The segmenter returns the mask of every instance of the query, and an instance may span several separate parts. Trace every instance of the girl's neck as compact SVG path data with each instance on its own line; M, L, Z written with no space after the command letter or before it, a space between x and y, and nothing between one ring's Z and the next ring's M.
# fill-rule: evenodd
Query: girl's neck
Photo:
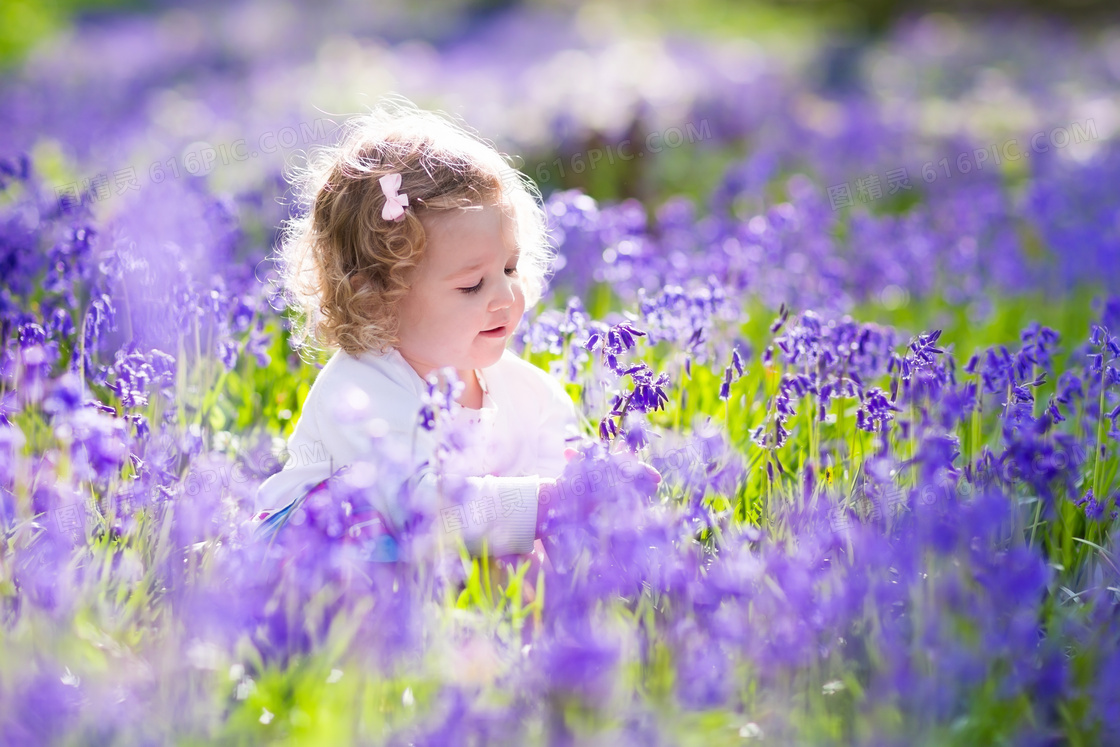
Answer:
M471 409L481 409L483 402L483 393L481 385L474 370L464 372L459 372L460 378L466 385L457 400L461 406Z

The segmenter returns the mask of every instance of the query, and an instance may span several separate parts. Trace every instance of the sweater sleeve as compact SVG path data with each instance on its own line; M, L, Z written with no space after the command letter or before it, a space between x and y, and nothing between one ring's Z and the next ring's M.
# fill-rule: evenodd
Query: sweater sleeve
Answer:
M521 554L532 551L536 534L536 512L540 478L536 476L467 476L445 475L440 478L429 470L421 479L418 485L439 508L435 521L435 531L442 533L446 542L461 539L471 556Z
M321 388L316 387L308 394L300 417L283 451L286 456L282 470L270 476L259 486L256 497L256 510L275 511L287 506L317 484L328 478L338 469L361 459L371 445L371 435L388 426L382 421L346 417L348 398L325 397ZM345 382L341 388L345 395L361 395Z

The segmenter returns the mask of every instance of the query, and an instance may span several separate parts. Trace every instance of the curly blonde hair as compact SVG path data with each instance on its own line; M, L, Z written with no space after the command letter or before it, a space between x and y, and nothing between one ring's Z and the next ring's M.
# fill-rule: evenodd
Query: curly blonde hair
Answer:
M354 355L373 350L383 353L399 344L398 305L409 289L413 273L425 255L426 233L421 216L435 217L463 207L496 204L513 220L520 253L518 267L527 309L539 302L555 255L549 241L545 215L536 186L488 142L442 113L422 110L404 98L388 98L369 113L346 120L337 145L316 149L308 156L306 167L293 169L290 176L298 206L294 217L284 223L277 259L286 302L299 313L292 326L292 344L300 353L309 348L340 348ZM381 218L385 199L378 180L393 171L403 176L399 192L408 196L404 220L388 221Z

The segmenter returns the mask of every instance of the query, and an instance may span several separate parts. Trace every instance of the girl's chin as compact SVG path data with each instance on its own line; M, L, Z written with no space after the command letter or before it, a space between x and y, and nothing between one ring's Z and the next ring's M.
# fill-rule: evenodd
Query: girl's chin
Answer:
M505 341L491 341L486 347L489 349L479 351L474 357L476 362L475 368L486 368L498 362L501 358L505 349Z

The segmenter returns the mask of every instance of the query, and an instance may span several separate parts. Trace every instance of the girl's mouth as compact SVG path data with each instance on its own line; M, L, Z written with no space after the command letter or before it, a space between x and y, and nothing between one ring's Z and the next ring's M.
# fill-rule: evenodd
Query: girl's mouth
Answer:
M500 337L504 336L507 327L503 325L492 329L480 332L480 335L488 337Z

